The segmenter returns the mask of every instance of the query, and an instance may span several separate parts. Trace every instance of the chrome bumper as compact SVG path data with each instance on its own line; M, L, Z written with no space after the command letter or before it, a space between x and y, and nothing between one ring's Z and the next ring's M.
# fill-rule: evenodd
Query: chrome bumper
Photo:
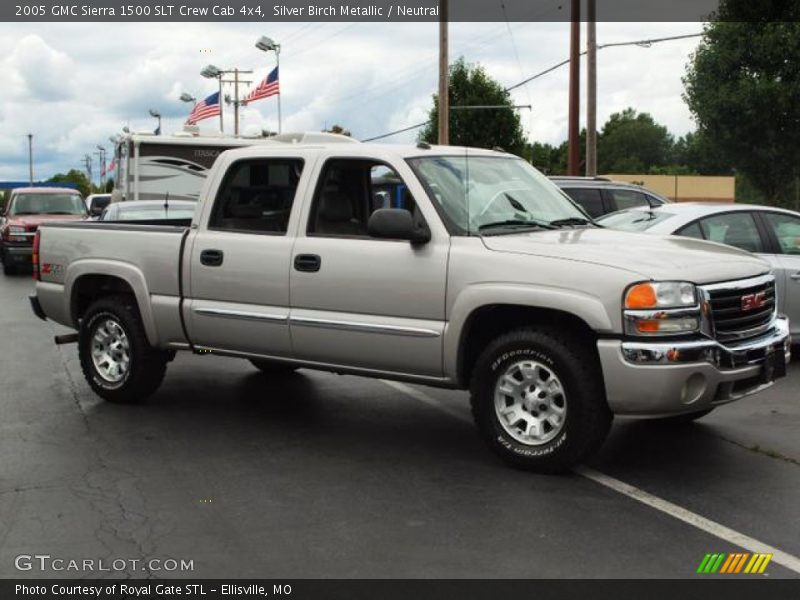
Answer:
M662 416L699 411L739 399L767 388L773 383L770 377L764 378L764 367L777 351L784 351L786 364L790 361L791 343L788 319L778 316L771 331L759 338L738 344L723 345L713 339L675 342L662 340L649 342L633 342L614 340L599 340L598 346L605 382L608 403L614 413L627 415Z

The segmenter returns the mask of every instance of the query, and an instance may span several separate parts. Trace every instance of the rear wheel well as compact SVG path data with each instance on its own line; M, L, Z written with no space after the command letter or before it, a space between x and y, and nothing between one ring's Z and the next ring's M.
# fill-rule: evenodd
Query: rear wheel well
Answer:
M498 304L500 305L488 305L475 310L468 318L463 329L459 347L458 380L461 387L467 387L477 360L481 353L491 341L499 336L521 327L545 326L550 329L568 333L582 343L590 344L595 356L597 336L585 321L571 313L554 309Z
M82 276L75 281L72 290L70 303L72 320L76 327L91 304L99 298L111 295L120 295L129 296L136 305L135 294L129 283L123 279L115 276L94 274Z

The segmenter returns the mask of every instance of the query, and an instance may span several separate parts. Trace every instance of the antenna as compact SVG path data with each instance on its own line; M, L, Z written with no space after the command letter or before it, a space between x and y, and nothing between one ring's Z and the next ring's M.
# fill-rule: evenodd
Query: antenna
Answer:
M168 217L169 203L169 191L167 191L165 196L164 205L165 213Z

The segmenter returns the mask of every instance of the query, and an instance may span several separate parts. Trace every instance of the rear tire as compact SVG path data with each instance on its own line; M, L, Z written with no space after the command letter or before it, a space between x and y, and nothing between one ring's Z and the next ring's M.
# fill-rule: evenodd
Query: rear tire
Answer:
M298 367L282 363L276 361L255 359L250 359L249 362L263 373L271 375L280 376L290 375L296 371Z
M539 330L525 328L508 333L489 344L477 361L471 381L471 401L473 416L485 442L506 462L517 468L544 473L563 472L593 453L603 442L609 430L613 417L606 401L604 384L598 359L580 338L547 329Z
M142 402L156 391L164 377L169 354L149 345L135 300L127 295L101 297L90 305L82 320L79 335L79 353L82 370L89 385L96 394L109 402L130 404Z

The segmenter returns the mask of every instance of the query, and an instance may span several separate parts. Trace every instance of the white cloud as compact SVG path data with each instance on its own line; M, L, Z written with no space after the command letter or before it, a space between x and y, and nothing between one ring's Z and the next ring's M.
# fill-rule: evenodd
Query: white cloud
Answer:
M43 176L78 166L83 156L128 124L135 130L154 130L155 122L146 111L156 107L164 116L163 131L179 130L190 107L177 99L183 91L200 98L216 90L216 83L199 77L200 68L210 62L226 69L236 65L256 72L242 77L258 82L274 66L275 56L255 50L252 42L266 31L261 23L234 23L116 24L112 23L26 24L0 24L0 66L5 74L0 101L0 178L24 178L27 173L27 132L34 132L37 172ZM436 85L437 53L437 24L335 23L271 24L266 32L282 44L281 81L284 131L315 130L338 123L350 129L357 138L370 137L426 120ZM610 114L630 106L650 113L678 136L693 128L689 113L681 98L681 77L696 38L644 47L610 48L599 52L598 118L601 125ZM532 23L511 23L511 33L505 23L451 23L451 60L463 55L468 62L478 62L504 85L511 85L568 57L568 23ZM535 140L559 144L566 136L568 68L562 68L512 92L516 104L533 104L533 110L520 112L525 129ZM698 23L599 23L599 43L605 43L688 33L700 30ZM277 100L273 97L242 108L242 127L277 128ZM412 131L386 141L413 141L418 132ZM226 130L232 131L232 108L226 107ZM203 122L204 129L218 128L216 119Z

